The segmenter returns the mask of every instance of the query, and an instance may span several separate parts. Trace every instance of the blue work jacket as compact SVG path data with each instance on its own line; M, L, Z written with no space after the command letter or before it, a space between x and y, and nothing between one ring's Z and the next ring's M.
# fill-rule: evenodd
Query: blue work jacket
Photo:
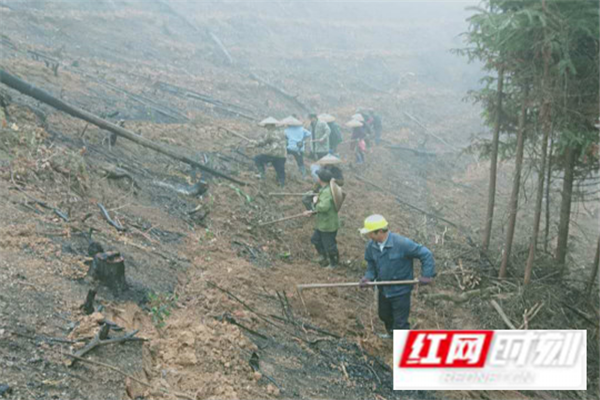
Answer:
M365 278L374 281L413 280L414 276L413 260L416 258L421 261L423 277L433 277L435 273L435 265L432 252L426 247L416 243L407 238L395 233L389 232L387 240L382 251L380 249L379 244L371 240L367 244L365 252L365 259L368 265ZM386 298L402 295L410 292L413 285L399 285L397 286L382 286L380 289Z

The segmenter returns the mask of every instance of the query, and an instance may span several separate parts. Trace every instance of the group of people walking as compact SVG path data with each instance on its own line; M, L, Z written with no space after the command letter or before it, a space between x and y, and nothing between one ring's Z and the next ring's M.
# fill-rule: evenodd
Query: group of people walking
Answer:
M259 125L265 128L266 132L261 139L251 145L259 153L254 158L260 177L264 177L266 165L272 164L276 172L278 182L283 188L286 179L285 166L287 155L291 155L295 160L303 178L307 178L307 171L304 161L305 153L313 159L318 160L329 154L338 156L338 146L344 142L342 129L336 121L335 117L329 114L320 114L312 113L307 116L309 121L306 128L296 115L292 115L280 121L270 117L262 121ZM368 146L372 143L379 144L382 130L381 119L373 110L365 109L356 113L345 125L352 129L351 139L347 140L355 154L355 161L360 164L364 162ZM279 131L278 127L285 127L284 132Z
M263 150L254 159L260 174L264 176L266 164L271 163L275 169L279 184L283 187L285 183L285 167L286 155L293 155L303 177L307 176L304 158L307 146L310 150L309 155L317 161L311 167L311 174L316 182L315 187L303 196L302 201L306 209L303 215L307 217L315 217L315 228L310 240L317 252L316 262L327 268L338 268L340 256L336 239L340 224L338 213L345 196L341 189L344 184L344 177L339 165L342 161L337 155L337 146L343 142L340 128L333 116L326 114L309 114L310 125L307 130L296 116L290 116L279 122L270 117L260 123L268 130L261 140L252 144ZM389 230L388 223L382 215L370 215L365 221L360 233L368 239L364 256L367 266L366 272L360 281L360 286L364 288L375 286L378 281L414 281L413 259L419 259L421 263L421 275L417 284L430 284L435 274L435 265L432 253L428 248ZM391 338L393 329L409 329L410 302L413 285L399 285L384 286L378 291L379 317L384 323L386 330L382 337ZM355 151L357 164L364 163L367 148L381 141L381 119L371 110L355 113L346 126L352 128L351 148ZM283 136L276 128L282 125L286 127Z

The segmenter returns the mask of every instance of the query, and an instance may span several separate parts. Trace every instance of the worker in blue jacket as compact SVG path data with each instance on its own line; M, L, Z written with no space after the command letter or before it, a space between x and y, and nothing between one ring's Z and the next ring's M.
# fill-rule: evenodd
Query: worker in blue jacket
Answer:
M365 288L370 281L393 281L414 280L413 259L419 259L421 263L421 276L418 283L423 285L431 283L435 274L435 265L432 252L426 247L398 234L389 231L387 222L382 215L371 215L364 221L364 228L360 229L361 234L366 235L370 240L365 249L365 259L368 265L366 273L359 283L361 287ZM390 338L394 329L410 329L408 321L410 310L410 304L412 285L380 286L378 299L379 303L378 312L380 319L384 322L387 333L381 337Z

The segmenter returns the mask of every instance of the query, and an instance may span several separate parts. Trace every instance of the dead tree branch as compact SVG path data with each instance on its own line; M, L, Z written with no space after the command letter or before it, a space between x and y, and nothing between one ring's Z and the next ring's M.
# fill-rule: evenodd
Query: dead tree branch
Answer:
M252 73L251 72L250 78L255 80L260 83L268 87L277 93L289 100L293 103L304 112L306 113L310 112L307 106L302 103L302 102L298 100L298 96L292 95L277 87L263 79Z
M126 229L122 226L113 220L111 218L106 209L101 203L97 203L97 204L101 211L104 217L110 225L111 225L121 232L126 231Z
M72 354L67 354L65 355L72 358L75 360L94 365L101 366L107 368L124 376L146 387L154 389L156 388L153 385L136 378L113 366L100 362L91 360ZM172 394L177 397L182 398L188 400L194 400L197 398L195 396L191 396L184 393L177 392L168 390L164 388L159 388L160 391L167 394Z
M110 339L106 339L110 326L104 323L99 331L90 342L86 346L79 350L75 353L73 355L77 357L82 357L97 347L111 344L127 342L128 341L144 341L145 339L134 337L140 330L135 330L122 336ZM76 360L72 360L67 366L73 366Z
M501 307L496 301L492 299L490 302L491 304L509 328L514 330L517 329L513 323L510 320Z

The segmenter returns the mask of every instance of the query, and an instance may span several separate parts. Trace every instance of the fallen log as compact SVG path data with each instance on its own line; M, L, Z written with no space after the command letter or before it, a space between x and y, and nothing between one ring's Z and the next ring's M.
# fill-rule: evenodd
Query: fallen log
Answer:
M396 201L404 205L429 217L440 220L452 226L458 230L467 240L472 247L477 247L470 234L468 230L463 226L449 220L443 217L436 213L430 213L404 200L392 192L383 188L382 187L367 180L363 178L359 175L355 173L355 177L362 182L370 185L376 188L385 193L387 193L395 197Z
M248 183L240 181L177 153L169 149L163 147L128 130L110 122L102 119L93 114L69 104L30 84L0 69L0 82L24 94L34 98L70 115L88 122L124 138L132 141L144 147L149 148L160 153L209 173L215 176L220 177L244 186L248 185Z
M428 156L433 157L437 156L437 154L433 152L423 151L411 148L398 145L386 145L385 148L388 148L394 150L408 151L420 156Z
M197 33L201 33L197 26L193 23L184 15L175 10L167 1L161 0L156 0L166 8L168 12L176 16L182 20L185 24ZM206 30L206 34L218 45L219 49L223 52L229 63L231 65L233 64L233 60L229 53L218 37L209 30Z
M496 301L492 299L490 303L497 312L508 327L513 330L517 329L513 323L510 320L501 307Z
M221 106L225 108L235 108L239 110L251 113L253 112L251 109L235 104L216 99L206 94L201 93L169 83L161 81L156 82L157 87L163 90L171 92L173 94L183 95L187 96L189 94L193 95L194 97L198 99L214 105Z
M16 185L10 189L14 188L24 194L24 196L28 198L37 204L46 209L51 210L58 216L62 219L67 222L69 222L69 218L65 213L60 210L56 208L51 206L44 202L39 200L32 196L26 193L23 189Z
M224 127L219 126L218 129L220 129L225 131L235 136L245 140L251 143L255 143L256 141L236 132L230 130Z
M310 111L302 102L298 100L297 96L294 96L277 87L263 79L252 73L251 72L250 78L255 80L260 83L268 87L274 91L278 93L295 104L304 112L308 113Z
M153 110L174 120L175 121L189 121L189 118L178 111L174 110L170 110L163 107L157 104L153 101L142 96L134 94L115 85L102 79L96 78L95 80L104 85L116 91L124 94L133 100L143 105L148 108Z
M207 100L205 97L196 95L197 94L191 93L187 93L186 96L194 99L203 101L208 103L211 104L217 108L252 121L257 121L257 119L244 113L234 110L232 108L225 106L217 104L216 102Z
M213 31L208 30L207 32L208 34L211 38L217 45L223 54L224 54L228 61L231 66L234 62L231 56L226 48L222 42L217 35L212 32Z
M444 139L430 132L428 128L427 128L419 121L413 116L407 112L404 111L403 113L423 129L423 132L427 135L433 137L455 151L459 151L461 150L457 148L448 142Z
M106 209L101 203L97 203L97 204L101 211L104 217L111 226L116 227L114 228L121 232L126 231L126 229L118 223L113 220L108 213Z

